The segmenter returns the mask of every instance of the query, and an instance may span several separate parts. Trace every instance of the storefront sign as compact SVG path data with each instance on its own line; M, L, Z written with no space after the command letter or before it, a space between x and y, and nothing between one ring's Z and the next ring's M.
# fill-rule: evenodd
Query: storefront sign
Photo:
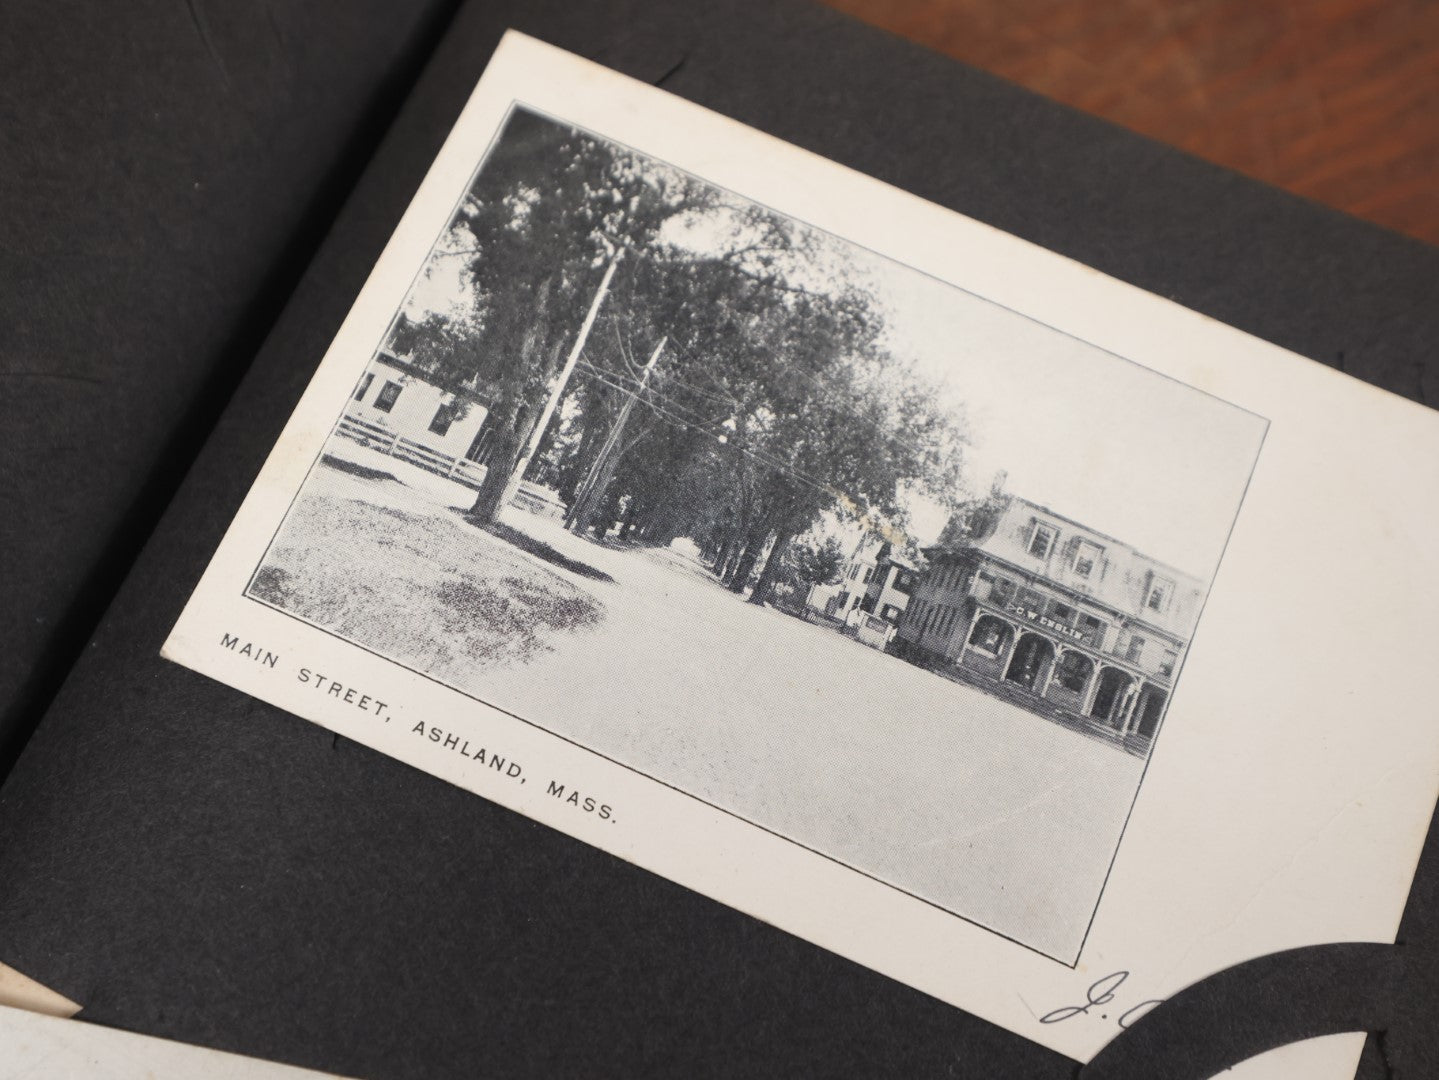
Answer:
M1024 617L1058 633L1066 635L1077 640L1085 640L1086 634L1082 631L1065 625L1049 617L1018 604L1012 604L1009 608L1010 612Z

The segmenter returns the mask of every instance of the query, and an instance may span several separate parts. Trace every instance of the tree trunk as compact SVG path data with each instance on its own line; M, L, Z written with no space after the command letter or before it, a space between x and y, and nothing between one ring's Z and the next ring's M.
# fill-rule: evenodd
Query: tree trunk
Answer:
M724 578L726 573L735 541L735 531L731 530L726 530L723 540L719 542L711 566L714 573L717 577Z
M750 577L768 538L769 530L767 523L758 523L748 531L743 548L734 568L733 577L726 583L731 592L743 594Z
M494 448L481 489L467 517L479 525L494 524L503 510L504 495L526 449L534 428L543 413L544 395L534 402L520 401L514 404L510 421L496 432ZM520 362L537 364L548 375L556 371L563 341L557 338L546 346L540 328L548 326L546 315L554 279L546 280L537 292L534 321L518 352Z
M717 571L717 575L723 585L728 586L732 580L738 558L737 550L732 549L726 553L724 562Z
M748 544L748 537L746 532L737 530L728 552L724 569L721 578L723 584L727 587L731 586L736 578L740 564L743 560Z
M761 544L748 544L735 564L732 578L728 583L729 590L737 594L743 594L747 585L759 556Z
M624 512L619 539L626 542L632 539L637 528L640 516L638 500L632 495Z
M512 472L517 465L524 440L511 424L501 425L494 433L486 473L473 505L467 515L468 519L477 524L488 525L496 522L503 508L502 503Z
M782 564L784 552L794 535L794 530L787 526L781 526L771 547L758 581L749 600L750 603L761 604L767 603L775 579Z
M594 529L600 514L601 503L605 496L605 488L608 484L608 478L602 477L578 498L571 512L568 527L570 531L577 535L585 535Z
M745 556L752 545L753 520L753 493L749 480L748 457L742 452L747 437L747 416L742 411L738 419L735 438L731 445L736 454L737 502L736 526L729 533L727 558L728 564L721 579L723 584L733 592L742 592L746 578L753 563L753 558L746 564ZM744 577L738 575L741 564L746 566Z
M602 537L608 534L610 530L618 524L622 516L620 506L622 495L615 489L616 485L611 484L609 493L600 505L601 510L597 526L598 534Z

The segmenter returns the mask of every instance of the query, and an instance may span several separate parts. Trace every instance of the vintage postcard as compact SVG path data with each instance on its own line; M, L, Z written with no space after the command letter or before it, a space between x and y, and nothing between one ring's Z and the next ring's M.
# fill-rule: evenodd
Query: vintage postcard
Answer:
M165 646L165 655L1084 1061L1166 995L1233 963L1282 948L1340 940L1392 940L1435 797L1438 746L1418 661L1439 646L1439 630L1413 598L1433 594L1439 427L1433 414L1047 252L514 33L500 47Z

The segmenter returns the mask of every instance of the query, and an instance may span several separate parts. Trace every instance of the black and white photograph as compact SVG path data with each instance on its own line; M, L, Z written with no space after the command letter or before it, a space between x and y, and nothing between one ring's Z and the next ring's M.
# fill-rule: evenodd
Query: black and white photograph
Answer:
M995 933L1067 963L1077 955L1171 698L1266 430L1265 419L742 197L640 152L520 105L514 107L337 417L333 431L248 584L248 596Z
M734 113L511 29L451 110L387 144L396 168L352 194L345 220L306 275L186 485L197 490L139 588L187 597L158 649L178 669L160 762L206 805L244 795L304 851L271 878L283 909L301 903L289 870L340 833L367 858L348 928L434 929L467 988L488 953L464 926L498 940L547 1015L558 976L489 916L501 905L534 941L554 942L563 926L679 971L689 987L684 1024L757 970L729 945L761 940L777 966L763 981L816 1017L853 1014L813 973L835 959L901 985L919 1016L941 1002L1082 1064L1186 1014L1198 992L1251 964L1337 943L1392 944L1435 806L1439 759L1428 683L1394 676L1396 657L1428 655L1439 632L1414 597L1438 590L1439 432L1433 410L1358 379L1357 339L1326 366L1166 281L1189 274L1199 288L1268 265L1247 241L1197 269L1195 248L1166 231L1145 239L1146 273L1122 257L1135 224L1111 197L1109 166L1065 208L1099 247L1068 248L1044 221L992 215L968 168L988 171L996 145L958 133L930 174L948 194L874 156L829 156L761 109ZM1361 1048L1347 1035L1306 1057L1303 1075L1343 1080ZM400 896L406 913L392 921L370 902Z

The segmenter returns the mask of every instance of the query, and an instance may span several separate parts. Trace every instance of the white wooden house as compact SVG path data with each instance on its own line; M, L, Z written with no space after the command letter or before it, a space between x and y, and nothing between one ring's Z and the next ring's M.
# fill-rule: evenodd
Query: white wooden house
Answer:
M451 393L428 381L423 373L403 359L381 351L370 362L355 389L339 426L339 432L365 445L477 489L485 476L485 419L489 413L482 397L471 391Z

